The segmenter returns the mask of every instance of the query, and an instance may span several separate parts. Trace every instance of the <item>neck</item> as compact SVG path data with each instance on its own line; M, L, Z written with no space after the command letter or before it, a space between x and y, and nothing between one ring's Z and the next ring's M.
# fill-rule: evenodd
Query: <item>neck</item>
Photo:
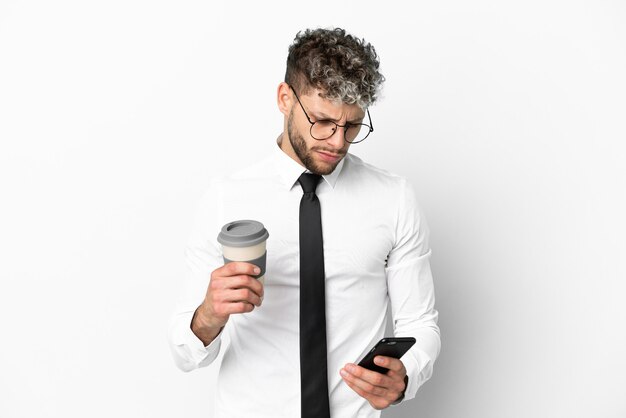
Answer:
M306 168L302 162L298 157L295 152L292 146L288 136L286 132L283 132L280 136L278 140L278 144L283 152L284 152L301 166Z

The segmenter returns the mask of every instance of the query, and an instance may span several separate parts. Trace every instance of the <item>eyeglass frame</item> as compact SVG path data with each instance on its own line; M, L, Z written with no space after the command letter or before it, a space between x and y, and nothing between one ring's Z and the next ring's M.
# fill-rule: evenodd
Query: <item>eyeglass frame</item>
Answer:
M310 132L311 137L316 140L321 141L326 140L334 135L338 127L344 128L344 140L349 143L352 144L363 142L374 130L369 111L369 109L365 109L368 116L369 124L359 123L355 124L346 122L344 125L340 125L333 121L329 119L322 119L318 121L313 122L310 118L305 109L293 87L289 85L302 109L308 121L311 125ZM314 125L319 122L332 122L336 127L334 132L329 136L325 138L319 139L312 135L312 130ZM347 131L346 127L353 127L359 125L368 128L368 132L366 136L362 139L358 141L354 142L349 141L346 136Z

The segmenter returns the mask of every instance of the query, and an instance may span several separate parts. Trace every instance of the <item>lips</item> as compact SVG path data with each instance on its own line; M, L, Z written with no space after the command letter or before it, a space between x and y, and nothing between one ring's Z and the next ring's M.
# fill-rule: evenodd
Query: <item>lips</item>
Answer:
M331 162L335 162L341 158L343 156L340 154L334 154L321 151L317 151L324 161Z

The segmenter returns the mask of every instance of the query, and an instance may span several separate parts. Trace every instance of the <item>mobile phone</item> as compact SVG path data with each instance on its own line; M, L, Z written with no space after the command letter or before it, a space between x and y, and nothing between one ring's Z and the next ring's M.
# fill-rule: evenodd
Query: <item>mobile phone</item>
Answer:
M374 363L374 358L379 355L400 359L415 343L416 339L412 337L388 337L380 340L365 356L358 364L360 366L384 374L386 374L389 369L379 366Z

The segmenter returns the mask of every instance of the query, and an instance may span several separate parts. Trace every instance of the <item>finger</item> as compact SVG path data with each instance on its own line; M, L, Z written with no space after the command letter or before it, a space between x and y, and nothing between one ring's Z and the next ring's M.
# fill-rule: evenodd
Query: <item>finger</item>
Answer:
M244 274L247 275L254 276L260 273L260 269L256 265L246 262L232 261L234 262L229 262L217 270L220 270L220 275L225 276L231 276Z
M232 302L230 303L225 303L223 306L224 312L227 314L235 314L246 313L250 312L254 309L254 305L247 302Z
M235 289L224 292L223 302L235 302L239 301L243 302L247 302L257 306L261 306L261 300L260 296L248 288L243 288L239 289Z
M212 280L211 284L212 290L237 289L246 288L250 289L255 293L262 299L264 291L262 284L256 279L248 275L238 275L236 276L227 276L221 277L216 280Z
M349 363L343 368L348 372L356 377L369 383L376 386L386 387L390 387L393 383L393 379L385 374L370 370L355 364Z
M391 402L390 400L381 397L375 396L363 390L353 383L345 379L344 380L349 387L360 396L368 401L374 408L378 410L386 408Z
M259 297L263 298L263 287L262 283L258 281L255 277L250 277L260 274L260 268L253 264L246 262L230 262L226 264L221 268L226 268L226 272L228 276L245 275L249 277L242 285L251 289L260 296Z
M352 383L363 391L371 395L381 397L385 396L390 388L394 387L394 383L392 379L380 373L361 368L365 371L353 370L351 373L348 367L342 369L341 373L345 380Z
M370 401L373 397L373 395L368 392L367 392L362 389L357 385L350 380L344 378L345 381L348 386L358 394L362 397Z
M403 364L401 360L391 357L379 355L374 358L375 364L379 366L383 367L395 372L400 372L405 369Z
M246 282L246 286L256 293L262 300L264 296L264 287L262 283L257 279L253 277L248 276L250 279Z
M407 373L404 365L401 360L392 357L382 356L376 356L374 359L375 364L388 369L385 375L392 380L393 384L388 388L391 388L402 391L405 390L405 384L404 379Z

